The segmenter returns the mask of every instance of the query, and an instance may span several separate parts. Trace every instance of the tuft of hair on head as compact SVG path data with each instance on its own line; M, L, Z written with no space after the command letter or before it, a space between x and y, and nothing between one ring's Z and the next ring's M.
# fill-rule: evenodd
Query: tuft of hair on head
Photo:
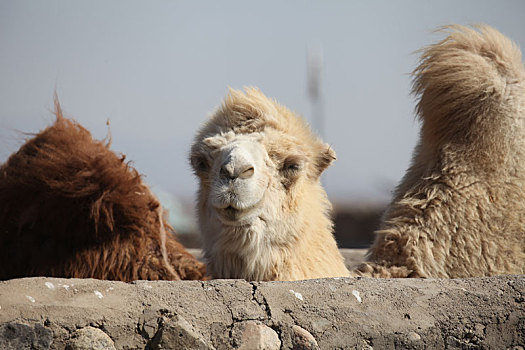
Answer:
M470 27L451 25L440 28L439 31L447 33L446 39L422 49L418 67L413 71L413 94L419 99L416 109L417 114L423 122L423 136L438 141L452 137L458 139L465 138L472 134L472 128L494 124L501 121L488 120L491 118L502 118L509 113L499 113L502 109L511 108L517 93L516 88L525 76L519 48L509 39L496 30L486 25L477 25ZM519 98L524 94L521 90Z
M55 90L53 98L54 109L53 114L55 115L56 119L55 123L57 126L66 123L67 118L64 115L59 99L57 92ZM109 118L106 122L107 130L108 130L107 135L103 140L107 148L111 147L112 143L112 136L110 127L110 123Z
M54 113L56 117L57 121L62 120L64 119L63 114L63 113L56 90L53 97L54 107Z
M278 113L276 106L278 105L276 101L268 98L257 88L253 87L246 87L242 90L238 90L229 88L228 93L216 114L224 117L223 126L227 129L235 127L251 132L260 131L264 126L273 124L276 126L279 122L274 118Z

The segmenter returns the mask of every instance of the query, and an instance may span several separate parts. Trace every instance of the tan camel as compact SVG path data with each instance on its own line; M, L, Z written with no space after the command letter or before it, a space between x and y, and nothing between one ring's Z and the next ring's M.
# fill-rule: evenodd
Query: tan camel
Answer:
M525 72L518 47L501 33L487 26L479 26L474 29L461 26L452 26L445 29L450 33L446 39L424 49L419 66L414 73L414 92L419 98L417 111L422 122L420 141L414 152L412 163L398 187L393 199L384 216L383 223L368 254L369 262L362 265L353 273L378 277L428 277L451 278L505 274L525 274Z
M332 234L332 223L329 215L331 206L319 181L320 174L335 160L335 151L314 136L304 120L255 89L249 88L244 92L231 90L223 104L198 132L191 150L191 164L200 181L198 197L198 214L208 272L215 278L242 278L248 280L294 280L349 275Z

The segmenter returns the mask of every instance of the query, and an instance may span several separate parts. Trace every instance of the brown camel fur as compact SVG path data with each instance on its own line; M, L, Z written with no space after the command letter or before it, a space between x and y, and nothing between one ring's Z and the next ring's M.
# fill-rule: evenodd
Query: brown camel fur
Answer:
M203 279L206 269L175 240L172 229L166 221L161 205L142 181L138 172L125 162L125 156L118 156L109 149L109 144L94 140L89 132L77 123L63 117L58 101L56 107L56 122L29 140L0 167L0 280L31 276L46 276L76 278L92 278L127 281L138 280L160 280Z

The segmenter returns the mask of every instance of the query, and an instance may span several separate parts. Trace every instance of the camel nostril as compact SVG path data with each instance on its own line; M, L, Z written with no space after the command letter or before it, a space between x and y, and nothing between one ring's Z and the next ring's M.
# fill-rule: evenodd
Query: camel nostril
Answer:
M254 173L255 170L253 166L249 166L242 168L235 168L230 165L230 164L224 165L226 166L221 167L220 172L222 177L227 179L234 180L238 178L242 179L246 179L251 177L255 174Z
M254 173L254 168L255 167L251 166L241 172L239 176L240 178L245 179L252 177Z

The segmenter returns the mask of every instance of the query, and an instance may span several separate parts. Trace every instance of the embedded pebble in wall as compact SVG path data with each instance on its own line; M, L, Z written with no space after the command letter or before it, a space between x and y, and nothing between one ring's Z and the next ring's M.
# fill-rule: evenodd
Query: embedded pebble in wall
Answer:
M239 350L257 349L272 350L277 350L281 348L281 341L278 335L274 330L267 326L253 321L248 321L243 332L239 348Z
M313 335L303 328L294 324L292 327L293 338L292 339L293 348L296 349L315 350L320 348L318 344Z
M112 350L116 349L115 345L112 339L105 333L100 329L89 326L84 328L79 329L74 332L71 338L68 342L68 346L66 348L73 350L86 350L91 349Z
M296 291L290 289L290 292L295 295L295 297L301 300L302 301L304 301L304 299L301 293L297 292L294 292Z
M409 340L414 342L417 341L421 340L421 336L418 333L414 332L409 332L408 334L408 338Z
M362 297L361 299L359 291L355 290L353 290L352 293L360 304L362 301Z
M55 287L53 283L49 282L45 282L45 286L49 289L53 289L51 290L55 289Z
M95 290L94 293L99 299L102 299L103 297L102 293L97 290Z
M26 297L30 302L34 303L35 301L35 299L31 296L26 295Z

